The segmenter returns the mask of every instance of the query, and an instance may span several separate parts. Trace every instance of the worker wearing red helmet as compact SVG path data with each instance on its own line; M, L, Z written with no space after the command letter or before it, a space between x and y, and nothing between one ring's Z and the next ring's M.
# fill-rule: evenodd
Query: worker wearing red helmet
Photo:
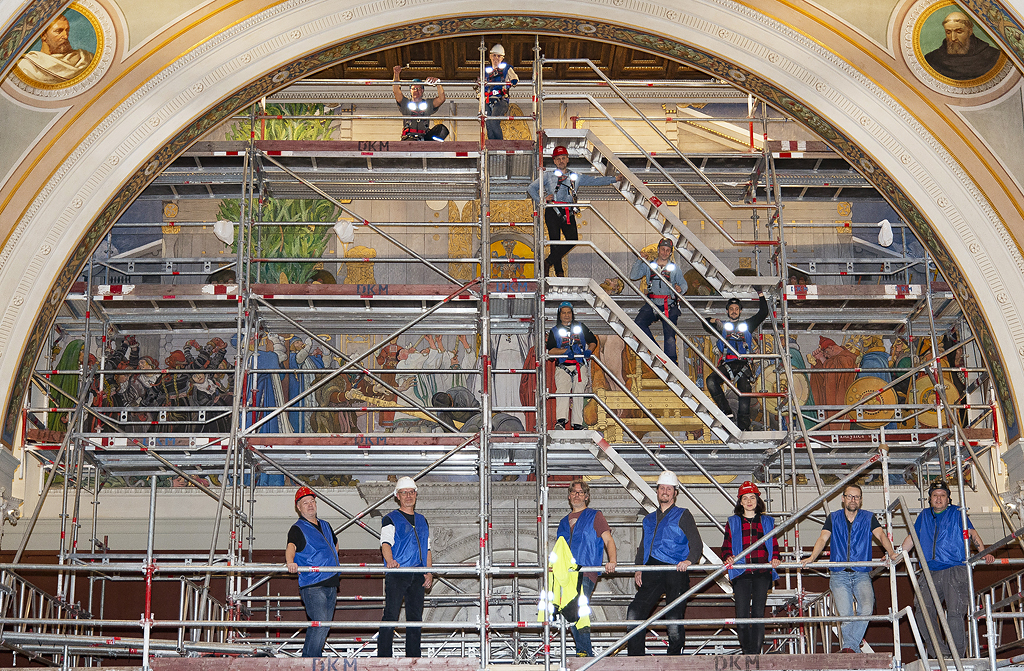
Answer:
M728 573L734 592L738 637L743 655L760 655L763 647L765 627L764 623L740 624L742 619L763 618L769 589L778 577L775 569L781 562L777 543L773 537L736 562L735 557L775 529L775 519L765 513L766 507L757 485L746 480L739 488L733 515L728 518L720 555L726 565L737 566L748 564L771 565L772 569L730 568Z
M577 191L579 187L609 185L621 180L621 175L611 176L594 176L577 173L568 169L569 157L567 147L559 145L553 149L551 156L556 170L545 172L527 188L528 193L536 205L540 207L540 187L542 178L545 198L544 218L550 241L560 241L563 237L568 241L574 241L579 239L575 215L578 209L574 205L577 201ZM572 245L552 245L550 253L544 260L544 275L548 276L549 270L553 268L556 276L566 276L561 261L572 250Z
M298 567L326 567L339 566L338 540L330 524L317 518L317 497L314 491L303 485L295 493L295 505L300 517L289 530L286 551L286 563L289 573L298 573ZM333 621L340 578L339 573L312 571L300 573L298 577L301 597L308 619L313 622L328 622ZM302 657L321 657L323 648L330 631L330 627L307 627Z

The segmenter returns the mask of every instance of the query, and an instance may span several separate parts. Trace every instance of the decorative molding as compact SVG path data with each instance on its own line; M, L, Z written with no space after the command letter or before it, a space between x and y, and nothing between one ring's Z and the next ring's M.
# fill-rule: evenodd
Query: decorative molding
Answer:
M654 33L597 21L539 15L461 17L435 21L429 37L502 31L573 35L631 46L683 61L755 94L804 123L861 170L918 233L956 291L992 371L1011 441L1019 435L1018 414L1004 363L1000 358L993 333L955 256L926 219L915 198L883 170L878 162L843 129L840 115L826 118L818 109L750 69L729 60L722 54L737 50L765 63L764 71L783 71L811 90L820 82L819 74L776 52L780 40L825 62L859 86L858 104L839 94L837 85L818 93L853 123L866 129L881 149L901 158L919 181L915 186L938 197L943 190L920 164L904 158L916 153L904 144L923 144L958 179L986 220L984 228L972 220L970 227L960 212L950 212L952 231L961 236L948 244L969 245L978 239L975 231L989 229L1002 240L1019 272L1024 272L1024 256L986 199L954 157L893 98L839 56L801 34L751 9L725 0L705 0L721 14L737 18L728 28L712 23L698 5L677 17L676 23L708 35L707 43L724 53L712 53ZM122 159L135 156L155 129L207 90L225 90L222 82L254 60L271 59L291 44L290 32L299 29L291 22L280 20L291 11L310 11L313 3L288 0L216 34L154 76L95 127L45 185L0 253L1 269L20 248L27 228L47 225L37 220L41 207L67 179L110 128L137 105L157 103L137 130L124 138L116 154ZM50 286L49 295L36 317L9 393L3 438L11 436L31 368L64 295L96 244L128 204L165 167L209 129L248 104L321 69L358 55L425 38L421 21L356 37L274 68L264 76L235 89L152 153L145 165L126 178L81 237ZM322 34L324 27L374 15L379 23L382 8L399 6L393 3L366 3L340 13L318 17L318 30L302 34ZM149 97L171 77L185 69L205 73L199 84L161 102ZM216 50L243 36L261 35L277 24L283 32L221 62L212 57ZM78 205L108 196L95 190L115 167L104 160L77 193ZM875 121L870 106L883 106L913 132L913 138L895 138ZM74 208L65 208L43 238L56 249L76 219ZM10 331L22 310L10 304L0 323L0 348L13 354ZM653 3L597 0L594 4L622 7L663 18L668 10ZM1008 301L1000 312L1016 342L1024 342L1024 332L1016 307ZM977 266L993 296L1004 290L999 273L987 256ZM33 259L20 273L19 295L29 293L43 267ZM744 20L771 37L758 42L744 33ZM404 11L431 4L425 0L409 0Z

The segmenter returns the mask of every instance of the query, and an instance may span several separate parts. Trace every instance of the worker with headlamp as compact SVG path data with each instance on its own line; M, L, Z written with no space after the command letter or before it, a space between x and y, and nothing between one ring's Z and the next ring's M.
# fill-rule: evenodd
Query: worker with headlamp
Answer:
M582 175L568 169L569 153L566 147L561 145L554 147L551 156L555 167L555 171L546 171L526 189L536 205L540 205L540 187L542 178L546 203L555 205L544 208L544 218L550 241L558 241L563 237L568 241L574 241L579 239L576 216L579 210L575 205L577 201L577 192L580 186L600 186L612 184L620 180L621 176L600 176ZM549 270L553 268L556 276L562 277L566 274L562 263L565 256L573 249L573 245L551 245L551 251L544 261L544 273L545 277L549 274Z
M550 329L546 343L549 356L556 359L554 376L556 397L556 429L566 429L569 418L569 405L572 400L572 420L571 425L574 430L581 430L585 428L583 413L586 399L582 397L571 398L562 394L584 394L590 379L590 359L598 345L597 338L586 326L575 320L572 304L564 300L559 306L557 323Z
M410 91L411 99L406 97L401 90L401 86L397 83L393 84L393 92L396 102L404 117L402 137L402 141L417 141L426 140L443 141L449 136L449 130L444 124L437 124L431 128L429 119L446 100L444 89L440 82L437 78L429 77L425 83L436 86L438 94L433 100L424 99L424 83L421 79L413 79ZM402 66L398 65L393 68L393 82L399 82Z
M662 238L658 244L656 258L652 260L642 257L637 259L632 268L629 277L634 281L647 278L646 296L657 306L657 310L646 303L641 308L635 320L637 325L649 338L654 339L650 326L657 320L662 320L664 342L663 349L668 359L677 364L676 334L672 327L680 317L678 300L668 287L672 285L679 294L685 290L686 282L682 272L672 260L673 242L668 238Z
M720 354L717 370L710 373L706 379L707 390L719 408L729 416L733 415L732 408L724 392L721 378L726 377L733 382L738 390L744 394L739 397L736 419L737 426L743 431L750 430L750 411L751 399L748 395L752 389L751 382L754 374L748 360L740 355L750 354L753 350L753 333L768 315L768 305L762 291L758 291L759 309L754 316L745 320L740 320L742 309L740 300L732 297L727 303L728 320L709 319L704 328L717 337L716 346Z

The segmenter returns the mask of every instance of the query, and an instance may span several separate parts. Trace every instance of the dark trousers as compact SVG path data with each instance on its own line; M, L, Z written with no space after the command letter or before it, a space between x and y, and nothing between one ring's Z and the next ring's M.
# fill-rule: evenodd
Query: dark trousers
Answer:
M505 97L494 98L492 103L485 104L485 115L489 117L492 116L508 116L509 106L509 99ZM500 119L486 119L485 124L488 139L492 139L503 140L503 135Z
M422 622L423 607L425 591L424 586L424 574L407 573L385 575L385 603L382 621L387 622L397 621L399 616L403 600L405 601L407 622ZM406 626L406 657L421 657L421 627ZM382 626L379 631L378 640L378 657L392 657L394 628Z
M772 583L771 573L764 571L746 572L732 581L735 601L735 614L737 621L737 631L742 653L748 655L757 655L761 654L764 638L765 627L763 623L759 624L740 624L739 620L749 618L763 618L767 600L767 594Z
M667 603L675 600L689 588L689 573L681 571L642 572L642 583L627 611L627 620L643 620L649 617L652 611L658 604L664 593ZM681 655L685 645L685 633L682 625L668 625L668 655ZM645 654L645 643L646 631L641 631L630 638L627 644L627 656L641 656ZM680 621L685 618L686 604L684 600L664 617ZM658 565L657 559L647 563Z
M953 646L962 657L966 653L967 643L965 628L965 618L972 606L972 600L968 590L968 580L966 565L958 565L945 569L932 571L932 577L940 600L945 606L945 616L953 638ZM938 622L938 613L922 573L918 573L918 579L922 587L923 604L915 597L915 618L926 643L929 656L935 656L935 651L931 641L924 618L929 617L938 637L941 650L946 657L950 657L950 647Z
M635 320L638 327L649 337L655 340L650 327L656 321L661 320L663 329L663 350L667 356L673 363L677 363L676 334L672 327L678 320L680 316L680 311L674 300L670 300L668 308L668 316L666 317L663 304L659 303L662 299L652 299L659 306L659 310L655 310L645 303L640 309Z
M334 585L328 586L319 583L300 588L300 596L308 619L313 622L329 622L333 620L336 605L338 588ZM330 632L330 627L316 627L312 626L307 628L302 653L303 658L321 657L323 648Z
M579 239L577 225L574 213L566 215L566 208L545 208L545 221L549 240L555 241L560 240L564 237L568 241L575 241ZM566 273L563 267L563 259L573 249L573 245L551 245L549 254L544 261L544 273L546 277L549 269L553 267L556 276L564 277Z
M746 394L752 391L749 373L749 366L745 360L724 361L718 368L726 377L735 377L735 383L738 390ZM729 402L724 393L722 380L718 373L712 372L706 379L707 389L711 397L722 411L731 415L733 411ZM743 432L750 429L750 416L751 396L741 396L738 400L738 406L736 420L737 425Z

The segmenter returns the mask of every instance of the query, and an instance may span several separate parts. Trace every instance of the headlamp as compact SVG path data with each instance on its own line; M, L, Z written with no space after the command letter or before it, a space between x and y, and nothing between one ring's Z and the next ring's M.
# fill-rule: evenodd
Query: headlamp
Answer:
M574 172L570 172L569 177L570 181L577 181L578 179L578 175Z
M416 103L413 101L409 101L407 104L407 108L411 111L415 111L416 109Z
M666 272L671 272L675 270L676 266L672 263L668 263L665 267Z
M490 74L493 72L493 67L489 65L487 66L485 66L485 73L489 75Z
M427 110L428 106L426 101L423 101L419 102L418 107L420 111L424 111Z
M730 332L734 330L735 326L732 322L725 322L723 327L726 332Z
M573 326L572 332L578 336L581 332L581 327L578 323L577 325Z
M569 331L564 328L560 328L558 332L559 336L563 338L568 337L569 333Z
M651 261L649 264L652 269L656 271L658 270L658 265L655 261Z
M506 63L502 62L500 64L499 62L498 68L502 70L506 69L507 65Z
M738 324L738 330L741 332L745 332L748 330L748 326L745 321Z

